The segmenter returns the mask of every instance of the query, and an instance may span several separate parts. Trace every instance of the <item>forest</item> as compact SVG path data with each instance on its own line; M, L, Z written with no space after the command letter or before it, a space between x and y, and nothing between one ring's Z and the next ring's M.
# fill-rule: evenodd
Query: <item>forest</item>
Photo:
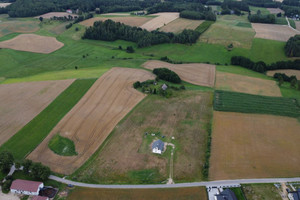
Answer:
M196 20L201 20L216 21L216 15L211 11L207 11L201 12L185 10L181 12L180 13L180 17L183 18L191 19Z
M275 15L273 14L261 15L263 14L252 14L254 15L249 15L248 18L250 22L255 23L265 23L274 24L275 22Z

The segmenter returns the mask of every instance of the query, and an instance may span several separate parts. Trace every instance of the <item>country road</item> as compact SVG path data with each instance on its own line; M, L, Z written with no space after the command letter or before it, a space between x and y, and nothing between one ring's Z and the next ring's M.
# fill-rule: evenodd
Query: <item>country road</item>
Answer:
M286 15L286 20L288 24L289 27L295 31L299 33L300 33L300 31L297 30L291 26L287 16Z
M123 189L141 189L162 188L173 188L188 187L207 186L205 187L220 185L233 185L242 184L263 183L271 183L290 182L300 182L300 177L294 178L276 178L254 179L248 179L226 180L215 181L201 182L184 183L172 184L167 184L145 185L114 185L94 184L90 184L72 181L61 178L51 175L49 178L56 181L67 184L70 184L75 186L93 188L102 188Z

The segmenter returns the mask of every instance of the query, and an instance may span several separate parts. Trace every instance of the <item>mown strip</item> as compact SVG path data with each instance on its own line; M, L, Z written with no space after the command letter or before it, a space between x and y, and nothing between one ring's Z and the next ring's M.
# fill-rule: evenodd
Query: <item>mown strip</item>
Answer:
M23 159L31 152L35 149L57 124L76 104L88 90L92 86L96 79L84 79L80 80L76 80L63 92L46 108L38 115L11 138L5 143L0 147L0 152L6 150L12 153L15 159Z
M214 109L218 111L236 112L247 113L252 113L267 114L285 116L293 117L298 118L300 115L300 107L299 103L297 99L278 97L273 97L254 95L232 92L219 91L215 91L214 102Z
M205 32L214 22L215 21L205 21L199 25L195 30L196 31L200 33L201 34Z

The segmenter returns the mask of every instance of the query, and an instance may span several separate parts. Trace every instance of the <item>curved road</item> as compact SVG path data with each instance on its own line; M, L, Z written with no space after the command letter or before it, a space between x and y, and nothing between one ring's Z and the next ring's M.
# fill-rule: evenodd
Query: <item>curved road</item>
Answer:
M172 188L189 187L206 186L206 187L210 186L229 185L245 184L260 183L269 183L288 182L300 182L300 177L294 178L276 178L254 179L248 179L226 180L215 181L201 182L184 183L172 184L167 184L145 185L114 185L94 184L90 184L78 182L76 182L61 178L51 175L49 178L56 181L67 184L71 184L75 186L93 188L102 188L123 189L140 189L161 188Z

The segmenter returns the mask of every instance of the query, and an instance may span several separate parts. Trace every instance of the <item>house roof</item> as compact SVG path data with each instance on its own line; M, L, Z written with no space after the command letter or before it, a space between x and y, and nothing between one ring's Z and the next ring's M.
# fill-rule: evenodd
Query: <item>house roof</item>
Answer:
M229 189L227 189L223 190L220 194L215 195L217 199L218 200L238 200L233 191Z
M164 149L164 142L160 140L155 140L157 141L154 141L152 145L152 149L157 148L159 148L157 149L163 151Z
M300 200L300 189L299 189L296 191L290 192L292 195L294 199L295 200Z
M36 192L38 191L40 185L44 183L41 182L31 181L18 179L14 181L13 181L11 186L10 189L21 190L23 191Z
M48 197L38 196L34 196L32 200L48 200Z

